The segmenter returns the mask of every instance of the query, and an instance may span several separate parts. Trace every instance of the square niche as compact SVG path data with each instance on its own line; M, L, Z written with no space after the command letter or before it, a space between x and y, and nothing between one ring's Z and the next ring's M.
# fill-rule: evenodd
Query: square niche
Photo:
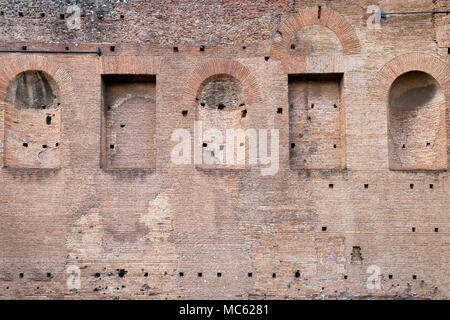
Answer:
M345 165L344 108L342 101L342 91L343 73L333 73L331 74L291 74L288 78L289 117L290 139L290 164L292 168L301 169L344 169Z
M102 75L102 94L103 98L102 127L102 167L109 169L132 169L136 168L147 169L155 168L156 145L155 141L156 121L156 75L149 75L110 74L112 75Z

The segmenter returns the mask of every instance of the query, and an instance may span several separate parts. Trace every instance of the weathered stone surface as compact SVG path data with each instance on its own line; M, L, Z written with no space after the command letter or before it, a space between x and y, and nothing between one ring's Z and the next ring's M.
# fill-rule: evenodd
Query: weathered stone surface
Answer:
M0 299L36 298L41 299L151 299L216 298L239 299L364 299L369 298L448 299L450 286L449 263L449 137L450 57L448 49L448 19L445 14L400 15L381 20L380 29L367 27L367 7L376 4L383 12L449 10L447 1L418 0L378 1L276 1L268 0L246 1L77 1L79 10L69 1L0 1L0 49L61 50L69 53L0 53ZM170 140L175 129L186 129L193 139L195 121L203 120L205 128L279 130L279 160L276 175L261 175L262 163L250 165L194 164L176 164L170 157L176 141ZM218 148L207 141L200 154L205 158ZM75 54L72 50L94 50L99 46L104 54Z

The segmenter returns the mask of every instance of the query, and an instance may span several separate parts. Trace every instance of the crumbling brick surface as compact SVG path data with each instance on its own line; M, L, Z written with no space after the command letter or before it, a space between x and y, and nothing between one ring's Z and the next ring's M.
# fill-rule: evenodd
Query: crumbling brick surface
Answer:
M450 61L446 33L448 19L442 14L388 16L378 29L367 28L368 6L376 4L385 12L448 10L448 1L399 0L395 1L217 1L78 1L79 12L66 1L0 1L0 49L61 50L69 53L0 52L0 285L0 299L181 299L185 298L270 299L449 299L449 133ZM193 136L195 120L204 120L206 127L279 130L279 167L275 175L261 175L261 165L231 167L173 163L171 154L176 142L171 139L174 129L185 129ZM47 86L22 86L31 90L14 90L16 76L29 71L43 72L55 87L56 107L36 109L28 93ZM420 87L431 98L409 110L409 93ZM427 76L411 75L414 79L392 86L401 75L413 71ZM95 50L99 46L103 54L76 54L72 50ZM38 93L36 101L49 104L45 94ZM211 79L221 79L222 83L208 84ZM79 14L79 29L72 24Z

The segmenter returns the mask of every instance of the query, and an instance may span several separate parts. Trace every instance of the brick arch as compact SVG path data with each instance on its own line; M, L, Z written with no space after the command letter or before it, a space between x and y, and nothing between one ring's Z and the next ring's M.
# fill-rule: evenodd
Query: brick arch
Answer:
M448 103L450 95L450 67L447 63L436 57L426 54L425 53L409 53L396 57L384 65L379 71L370 88L371 101L379 108L380 113L384 115L386 119L387 149L388 154L389 168L393 170L442 170L448 168L448 160L447 155L450 150L450 144L448 144L450 133L450 127L448 127ZM426 73L433 77L439 84L445 97L445 101L439 103L437 109L434 110L433 118L439 119L435 121L441 121L435 135L442 137L441 147L446 149L429 154L424 151L424 157L420 158L419 164L411 162L412 157L400 159L397 150L399 147L394 145L390 126L391 124L389 116L389 96L392 85L398 77L410 71L418 71ZM426 162L425 158L433 159L431 162Z
M333 10L325 7L321 7L319 19L319 7L311 7L300 11L286 19L280 26L277 31L277 32L281 33L281 41L277 42L272 41L272 55L277 56L282 56L286 55L290 41L299 30L307 26L316 25L320 25L328 28L336 34L342 45L343 49L345 55L357 54L361 52L361 47L357 36L352 26L348 23L344 17Z
M186 83L184 102L188 104L195 104L198 91L202 83L211 76L219 74L226 74L232 76L241 82L242 86L243 86L246 103L251 104L259 101L259 89L256 80L247 67L236 61L229 59L215 59L204 63L197 67L192 73L189 79Z
M53 78L58 87L61 101L63 105L71 102L74 94L72 79L68 71L60 66L51 59L37 55L24 55L11 62L6 63L0 66L0 101L5 101L8 87L10 82L14 77L22 72L32 70L36 70L45 72Z
M438 82L442 89L446 98L446 101L449 101L450 95L450 68L447 63L431 55L420 53L411 53L399 56L393 59L383 66L379 72L375 83L374 94L378 95L378 98L387 102L390 88L392 84L398 76L410 71L421 71L430 74Z

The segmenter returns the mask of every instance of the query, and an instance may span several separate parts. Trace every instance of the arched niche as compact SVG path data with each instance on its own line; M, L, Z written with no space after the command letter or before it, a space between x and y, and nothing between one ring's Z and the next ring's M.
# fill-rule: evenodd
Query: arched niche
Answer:
M59 168L61 163L60 154L61 126L61 114L60 91L56 81L47 72L40 70L27 70L19 73L10 80L6 92L5 99L4 152L4 163L5 167L22 168Z
M302 28L295 33L288 44L288 55L313 56L329 56L344 55L344 49L338 36L330 29L322 25L309 25Z
M446 101L445 95L438 81L428 73L414 70L403 73L394 80L390 88L388 98L388 132L389 168L395 170L433 170L445 168L447 161Z
M345 17L330 8L322 7L310 7L302 10L297 13L292 15L282 22L272 37L272 55L282 57L290 53L292 42L298 32L304 29L305 34L310 34L310 38L316 37L319 43L329 41L325 37L331 33L334 34L330 40L334 42L338 39L341 45L343 55L357 54L361 52L361 47L357 36L352 26L346 21ZM323 36L321 40L314 33L320 30ZM321 27L328 29L325 32Z
M242 84L237 79L230 75L224 74L217 74L210 77L203 81L199 89L197 99L204 106L210 109L236 109L241 106L245 105L244 96L244 92Z
M227 164L227 134L230 130L239 130L246 131L249 124L249 114L245 96L244 88L241 82L231 75L222 73L213 75L205 79L199 87L196 98L196 122L202 126L201 148L202 147L202 168L241 168L246 166L246 163L237 163L238 155L239 152L244 152L248 160L248 143L236 139L234 142L234 152L235 164Z

